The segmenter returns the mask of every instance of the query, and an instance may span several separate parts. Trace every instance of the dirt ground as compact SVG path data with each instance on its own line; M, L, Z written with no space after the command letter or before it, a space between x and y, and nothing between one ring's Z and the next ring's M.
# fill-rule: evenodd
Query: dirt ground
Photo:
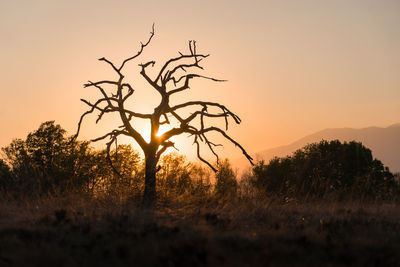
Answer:
M0 266L200 266L400 266L400 207L395 203L332 202L298 203L281 203L268 200L201 201L161 203L154 210L139 208L133 203L114 200L94 200L82 198L54 198L37 201L12 201L2 200L0 206Z

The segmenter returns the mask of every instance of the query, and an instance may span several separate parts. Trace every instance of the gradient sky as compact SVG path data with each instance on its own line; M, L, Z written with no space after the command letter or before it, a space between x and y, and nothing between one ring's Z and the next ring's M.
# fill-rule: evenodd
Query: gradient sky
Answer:
M400 1L371 0L299 1L111 1L1 0L0 5L0 79L1 83L0 92L0 146L5 146L14 138L23 138L46 120L57 120L71 135L75 130L79 116L87 107L78 99L83 98L94 100L98 93L92 89L81 87L87 81L114 77L113 71L96 59L104 56L116 62L136 53L140 42L147 39L152 23L155 22L155 38L138 61L131 63L127 69L128 80L135 84L136 90L132 108L139 111L151 111L157 101L157 95L143 83L138 73L137 64L152 59L159 63L187 49L187 40L197 39L198 51L212 54L204 64L205 74L229 80L225 83L194 82L189 92L175 101L194 99L222 102L243 119L242 125L231 127L229 133L252 153L275 146L283 145L323 128L385 126L400 122ZM89 139L103 134L116 123L111 118L94 128L95 117L91 116L82 130L81 138ZM230 157L241 156L227 142L221 156ZM176 147L189 154L189 140ZM146 131L144 124L137 124L141 131Z

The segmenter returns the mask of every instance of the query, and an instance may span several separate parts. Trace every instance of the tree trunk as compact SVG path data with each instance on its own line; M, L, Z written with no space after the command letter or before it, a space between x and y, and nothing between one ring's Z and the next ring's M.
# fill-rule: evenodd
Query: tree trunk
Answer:
M152 207L154 206L156 198L156 171L157 173L156 166L157 164L156 157L155 153L149 153L145 155L145 185L143 199L143 203L145 206Z

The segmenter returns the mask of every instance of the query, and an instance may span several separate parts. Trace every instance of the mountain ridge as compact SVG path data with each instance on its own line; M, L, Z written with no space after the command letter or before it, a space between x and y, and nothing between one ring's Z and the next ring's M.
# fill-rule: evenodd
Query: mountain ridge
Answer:
M389 167L392 172L400 172L400 122L386 127L379 127L373 126L362 128L352 128L348 127L340 128L327 128L305 136L289 144L259 151L258 153L253 154L256 161L261 159L267 162L274 157L283 157L291 154L296 150L301 148L310 143L318 142L322 140L332 140L337 139L341 141L356 141L361 143L372 151L373 157L382 161L384 165ZM244 160L233 160L234 165L241 169L245 168L246 164Z

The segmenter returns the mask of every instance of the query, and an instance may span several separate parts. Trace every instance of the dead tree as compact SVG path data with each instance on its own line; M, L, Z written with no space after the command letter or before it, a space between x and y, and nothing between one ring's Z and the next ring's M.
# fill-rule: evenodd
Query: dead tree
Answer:
M82 114L79 121L76 136L78 136L84 117L91 113L98 112L96 123L101 120L106 113L116 112L122 121L122 125L102 136L91 141L98 141L108 138L107 147L107 155L112 168L117 172L113 166L110 156L110 148L120 135L124 135L133 138L144 152L145 160L145 186L143 198L143 203L147 205L153 205L156 197L156 173L160 168L157 164L162 154L170 147L174 147L174 143L170 139L175 136L187 133L194 137L194 143L197 147L197 155L199 159L210 167L213 171L217 171L219 159L214 147L221 145L210 141L208 134L214 132L218 133L238 147L252 164L252 158L239 143L230 137L226 132L230 117L237 125L241 122L240 118L223 105L214 102L192 101L170 106L170 98L189 89L191 79L206 79L221 83L221 80L195 73L195 70L203 70L199 63L210 55L197 53L195 41L189 41L189 53L181 53L176 57L170 59L163 64L155 77L150 77L146 71L151 67L155 67L155 61L139 64L141 70L140 73L148 84L160 94L161 101L152 114L146 114L135 112L126 107L125 103L134 94L134 87L124 81L123 69L126 65L140 56L145 48L151 41L154 35L154 24L147 42L141 44L139 51L134 55L126 59L118 66L102 56L99 60L109 65L117 75L117 80L88 81L84 86L97 88L102 96L92 103L84 99L82 101L89 106L89 110ZM146 142L133 123L132 118L144 119L149 121L151 130L150 142ZM217 167L201 156L200 143L204 144L216 157ZM206 126L205 118L224 118L226 130L213 126ZM159 126L167 123L171 126L169 130L158 137ZM187 116L179 115L186 108L196 108L196 111ZM221 110L217 113L208 111L209 109ZM172 126L172 120L175 121L176 126ZM196 126L192 125L197 121Z

